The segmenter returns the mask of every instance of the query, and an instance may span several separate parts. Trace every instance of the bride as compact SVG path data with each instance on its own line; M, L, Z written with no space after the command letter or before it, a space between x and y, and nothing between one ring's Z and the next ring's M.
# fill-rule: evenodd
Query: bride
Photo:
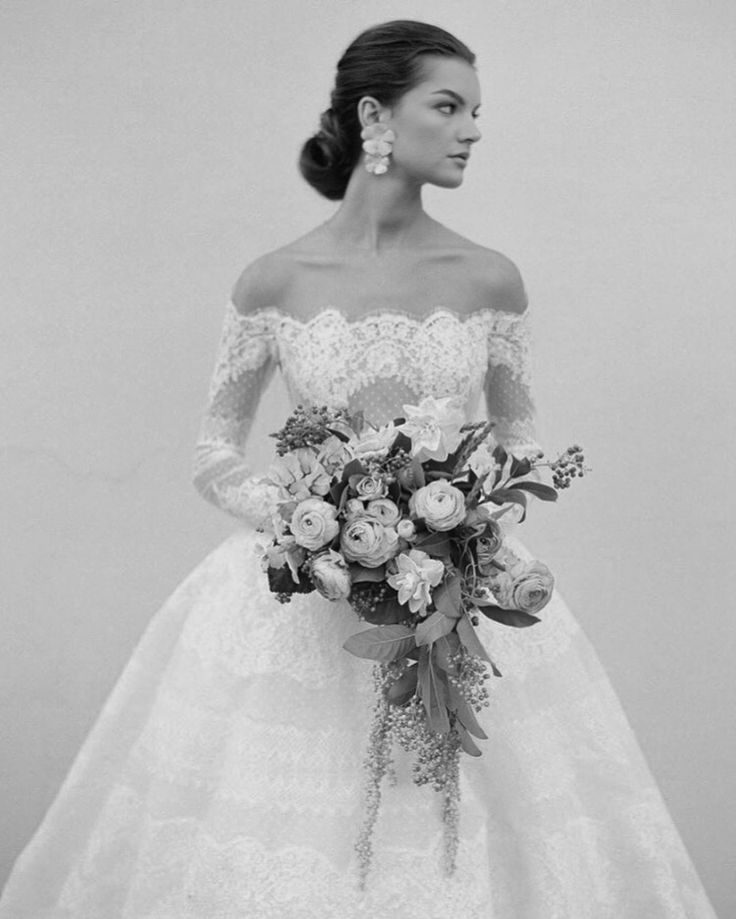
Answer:
M397 750L395 781L384 789L368 883L360 890L355 845L362 818L363 767L373 702L369 665L341 649L358 624L350 608L309 593L281 606L269 592L258 553L274 492L249 465L247 438L260 396L278 367L294 403L345 406L381 423L428 395L458 397L473 420L482 401L500 439L517 454L536 449L528 375L528 323L525 290L515 265L501 254L472 243L433 220L422 208L422 186L459 187L481 135L476 122L481 98L471 51L446 31L421 23L397 20L358 35L338 63L336 84L319 132L304 144L300 170L318 192L341 203L331 218L305 236L249 265L236 284L225 321L195 461L195 484L202 494L243 524L193 571L154 617L38 831L17 862L0 902L1 919L236 919L353 919L358 916L481 919L706 919L715 915L594 652L558 594L534 628L512 631L488 621L479 626L502 671L482 720L489 738L480 759L462 758L459 853L453 875L442 872L442 822L437 793L412 783L410 764Z

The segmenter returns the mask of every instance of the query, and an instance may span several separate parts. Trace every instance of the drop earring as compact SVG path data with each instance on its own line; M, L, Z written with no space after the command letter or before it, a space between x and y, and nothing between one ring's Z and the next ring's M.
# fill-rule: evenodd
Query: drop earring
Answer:
M363 142L362 147L365 153L364 161L367 172L374 175L380 175L387 172L389 164L388 158L392 152L395 135L393 131L380 122L375 122L362 128L361 135Z

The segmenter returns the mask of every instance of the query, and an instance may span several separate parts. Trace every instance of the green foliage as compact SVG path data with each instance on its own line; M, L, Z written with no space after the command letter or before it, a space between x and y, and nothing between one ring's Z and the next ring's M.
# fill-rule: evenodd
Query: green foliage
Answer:
M416 645L414 631L409 627L398 624L392 624L369 629L355 634L347 639L343 646L348 651L358 657L386 663L404 658Z

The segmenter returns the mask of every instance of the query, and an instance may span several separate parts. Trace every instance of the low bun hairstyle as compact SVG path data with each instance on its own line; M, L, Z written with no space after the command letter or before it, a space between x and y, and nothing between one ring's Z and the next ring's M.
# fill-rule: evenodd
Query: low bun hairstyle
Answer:
M352 42L339 60L330 107L321 114L319 130L302 147L298 166L306 181L330 201L343 199L351 175L362 149L357 104L362 97L370 95L388 108L421 80L421 56L436 55L459 57L474 66L475 56L466 45L439 27L411 20L395 20L367 29Z

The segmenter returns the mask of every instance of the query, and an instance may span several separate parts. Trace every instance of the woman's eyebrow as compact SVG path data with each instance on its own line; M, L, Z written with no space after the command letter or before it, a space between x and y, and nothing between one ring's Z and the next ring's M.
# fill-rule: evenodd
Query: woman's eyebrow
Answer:
M441 90L434 91L430 94L441 94L443 93L448 95L458 102L459 104L463 105L467 104L466 103L465 99L459 94L453 90L449 89L439 89ZM477 109L480 105L480 102L475 108Z

